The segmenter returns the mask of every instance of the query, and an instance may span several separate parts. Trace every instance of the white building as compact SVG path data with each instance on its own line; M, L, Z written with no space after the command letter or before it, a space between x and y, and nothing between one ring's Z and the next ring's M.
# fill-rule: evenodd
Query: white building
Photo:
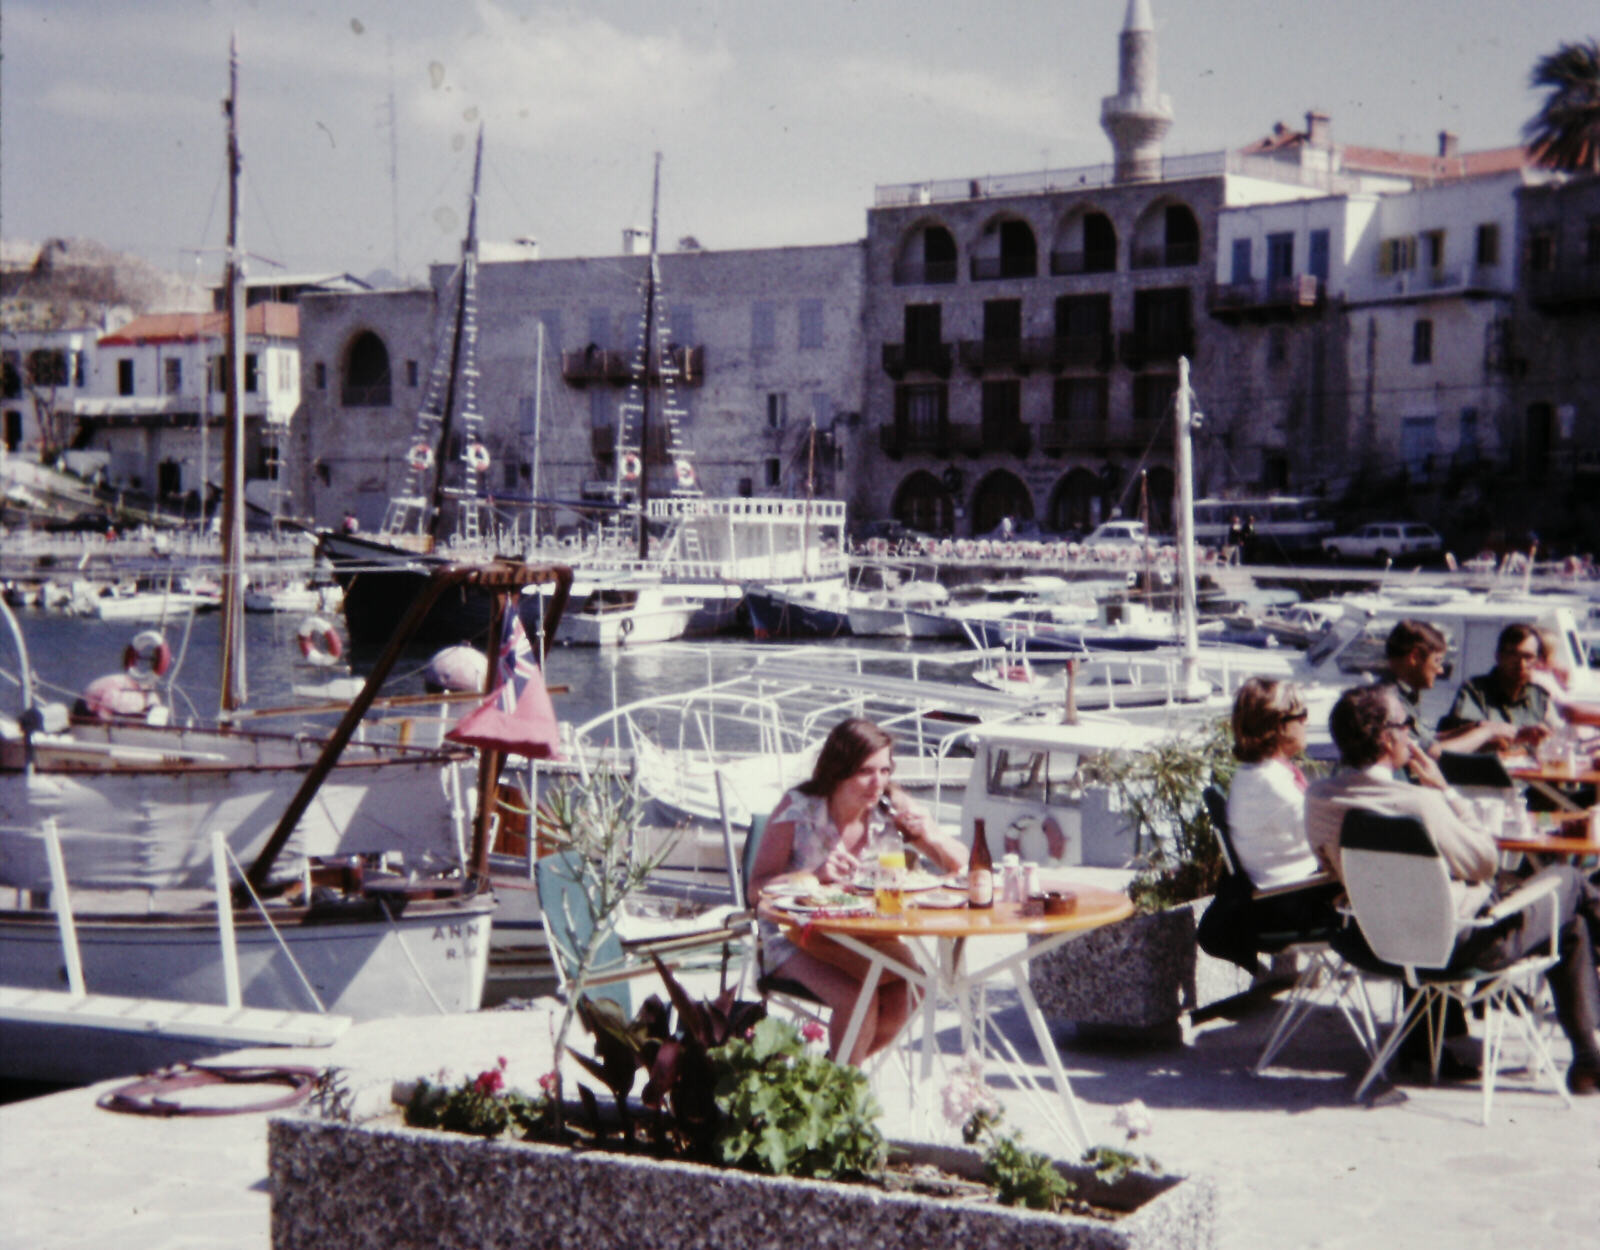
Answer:
M0 360L3 364L3 387L0 391L0 438L7 453L53 458L71 442L74 403L88 392L95 342L102 331L97 325L51 330L0 330Z

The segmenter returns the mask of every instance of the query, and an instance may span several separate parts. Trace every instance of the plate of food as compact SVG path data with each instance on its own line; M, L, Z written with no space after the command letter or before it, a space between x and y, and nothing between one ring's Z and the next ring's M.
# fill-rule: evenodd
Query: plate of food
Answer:
M922 869L914 869L907 873L902 886L903 891L909 893L918 893L938 889L949 885L952 879L948 876L937 875ZM866 873L861 880L850 883L846 888L856 893L871 894L876 892L871 873L874 869Z
M779 910L799 915L865 915L874 912L874 906L871 900L851 894L841 889L822 887L808 892L779 894L771 899L772 905Z
M957 909L967 906L968 898L966 891L940 887L920 893L912 905L920 909Z

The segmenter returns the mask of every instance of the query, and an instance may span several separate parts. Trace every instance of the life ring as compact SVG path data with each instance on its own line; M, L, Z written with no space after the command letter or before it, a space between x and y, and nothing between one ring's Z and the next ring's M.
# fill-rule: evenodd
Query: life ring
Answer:
M690 461L680 458L675 463L675 471L677 484L684 489L692 488L695 484L696 478L694 467Z
M635 623L634 619L630 616L624 616L618 626L619 634L622 639L626 639L633 632Z
M1006 681L1031 681L1031 674L1025 666L1013 664L1006 667L1003 674Z
M632 482L638 479L641 469L641 464L639 456L631 451L623 454L621 462L624 480Z
M463 454L468 465L475 473L486 473L490 466L491 460L489 451L481 442L473 441L468 443Z
M302 658L316 666L329 666L337 662L342 655L344 645L339 635L325 618L318 616L304 618L297 630L297 642Z
M159 631L147 630L135 634L125 649L123 659L124 671L136 677L148 676L157 678L165 676L171 668L172 652L164 637Z
M426 443L418 442L409 449L407 462L410 468L418 472L426 472L431 468L434 462L434 454L432 448Z

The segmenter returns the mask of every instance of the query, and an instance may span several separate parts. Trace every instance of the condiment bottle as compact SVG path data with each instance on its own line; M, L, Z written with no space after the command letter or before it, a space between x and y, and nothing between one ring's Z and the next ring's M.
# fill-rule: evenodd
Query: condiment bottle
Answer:
M976 819L974 823L974 835L969 859L968 876L968 907L975 909L987 909L994 905L994 880L992 856L986 838L984 820Z
M1022 873L1019 855L1013 853L1004 854L1001 861L1000 892L1001 901L1005 903L1020 903L1022 899Z

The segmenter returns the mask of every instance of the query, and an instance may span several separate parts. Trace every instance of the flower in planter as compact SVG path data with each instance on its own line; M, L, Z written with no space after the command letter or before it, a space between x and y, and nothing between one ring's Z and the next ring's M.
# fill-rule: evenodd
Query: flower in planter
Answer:
M808 1019L801 1028L802 1039L809 1044L813 1044L825 1041L827 1037L827 1030L818 1020ZM747 1041L753 1037L753 1029L747 1032Z
M949 1124L959 1127L964 1126L980 1111L998 1118L1000 1107L983 1080L981 1055L973 1053L965 1057L950 1080L941 1091L943 1115Z
M1140 1099L1135 1099L1116 1108L1111 1119L1112 1126L1123 1130L1130 1142L1143 1135L1150 1135L1153 1131L1153 1124L1151 1115L1146 1105Z

